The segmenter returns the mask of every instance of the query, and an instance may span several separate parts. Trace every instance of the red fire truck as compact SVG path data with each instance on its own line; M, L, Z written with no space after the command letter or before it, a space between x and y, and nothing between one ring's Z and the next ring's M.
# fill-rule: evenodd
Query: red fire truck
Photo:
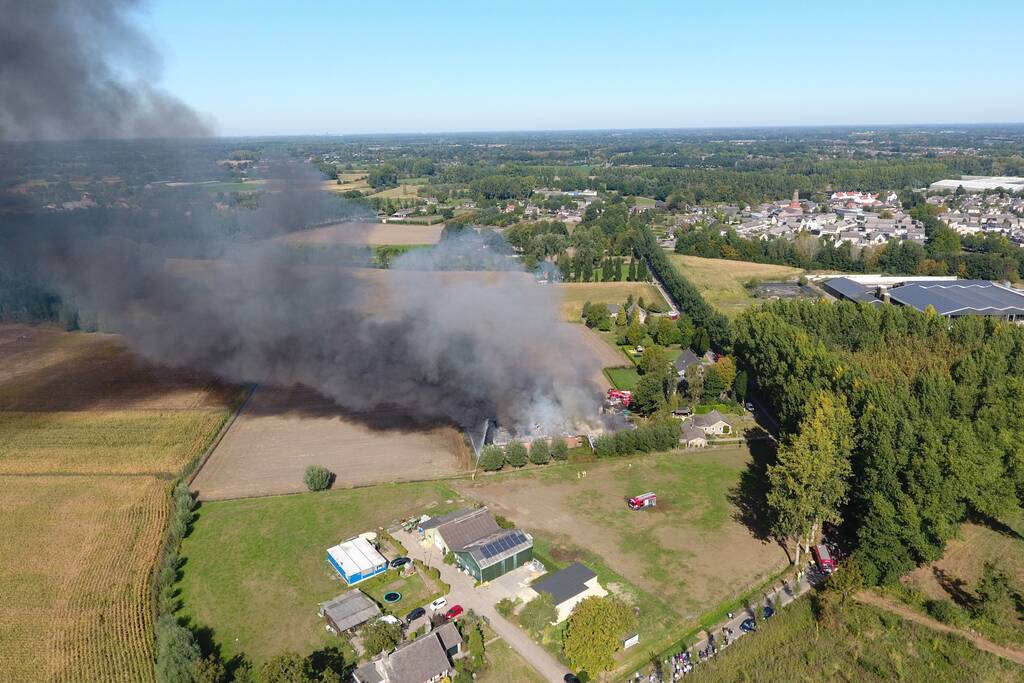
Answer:
M629 499L628 502L629 509L634 510L640 510L642 509L656 506L657 500L656 494L653 492L648 492Z
M626 407L630 405L632 397L632 392L627 390L609 389L607 393L608 402L612 405Z

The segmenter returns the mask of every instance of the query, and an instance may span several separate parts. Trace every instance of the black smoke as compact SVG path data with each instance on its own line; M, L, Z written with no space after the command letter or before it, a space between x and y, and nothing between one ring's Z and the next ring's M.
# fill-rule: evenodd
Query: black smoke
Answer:
M207 217L187 216L168 207L140 212L35 216L0 232L0 267L54 288L102 330L119 333L132 349L155 362L210 371L231 381L310 386L354 413L392 406L418 422L443 421L474 428L494 415L506 426L528 431L539 425L547 431L576 428L596 416L600 393L591 383L596 369L590 356L580 353L579 331L559 321L558 294L520 270L514 259L494 251L474 230L397 259L388 270L370 268L355 251L344 262L309 258L307 251L280 241L287 211L307 212L325 199L319 191L282 188L269 194L265 207L250 214L239 232L227 234Z
M134 0L0 0L0 140L151 138L176 138L208 135L209 124L191 108L156 85L160 74L160 59L149 41L130 18L140 4Z

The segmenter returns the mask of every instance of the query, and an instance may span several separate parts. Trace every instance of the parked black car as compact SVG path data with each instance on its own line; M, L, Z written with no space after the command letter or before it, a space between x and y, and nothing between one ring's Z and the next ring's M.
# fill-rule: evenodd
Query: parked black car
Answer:
M410 559L407 557L399 557L392 560L390 564L391 568L397 568L402 566L410 562Z
M581 680L575 675L571 673L567 673L563 678L564 683L581 683Z
M406 615L406 622L409 623L425 615L426 613L425 609L421 607L417 607L411 611Z
M741 622L740 627L741 631L746 633L750 633L756 631L756 621L752 618L747 618Z

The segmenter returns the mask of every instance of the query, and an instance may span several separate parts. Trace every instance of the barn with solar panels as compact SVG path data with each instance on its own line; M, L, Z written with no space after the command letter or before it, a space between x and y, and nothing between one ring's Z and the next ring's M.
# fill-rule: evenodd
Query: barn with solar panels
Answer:
M461 549L454 551L459 565L467 571L478 581L490 581L511 571L533 559L533 539L525 532L518 529L502 529L469 544Z
M442 553L452 552L455 556L457 564L480 581L492 580L532 560L533 556L533 539L520 529L502 529L486 506L472 509L461 509L423 521L419 526L420 532Z

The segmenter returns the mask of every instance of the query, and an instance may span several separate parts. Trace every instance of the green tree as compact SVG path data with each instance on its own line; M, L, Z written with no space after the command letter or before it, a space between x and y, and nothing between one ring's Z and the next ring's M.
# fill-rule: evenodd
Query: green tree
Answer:
M195 671L201 657L200 649L191 631L179 624L173 615L165 614L158 618L155 629L156 651L156 665L155 672L158 683L193 683L195 679Z
M678 343L684 348L690 348L692 344L695 332L695 328L691 319L687 316L681 315L677 322L677 326L679 331L679 339Z
M634 388L630 408L635 410L642 415L649 415L655 412L664 405L665 398L662 378L652 374L648 374L641 377Z
M841 522L840 507L846 500L851 473L850 454L852 448L853 420L844 403L833 394L820 392L810 399L796 434L789 437L780 445L776 463L768 468L769 488L767 502L773 514L773 532L781 539L795 540L794 565L799 563L801 539L809 547L815 540L819 524L826 522L837 523Z
M637 368L641 374L653 374L660 377L664 374L668 361L664 349L659 346L651 345L646 347L637 364Z
M632 610L618 599L611 596L586 598L577 605L568 621L563 640L563 650L572 667L579 671L585 671L593 677L602 672L610 670L614 664L614 655L621 645L622 639L634 625L635 620Z
M702 328L696 328L691 343L690 347L698 356L702 356L710 349L710 336L706 329Z
M505 459L507 463L513 467L519 468L527 464L528 460L528 455L526 447L520 441L513 441L507 445L505 452Z
M680 343L681 337L681 333L677 324L666 316L661 316L657 318L657 329L655 335L656 342L663 346L667 346Z
M747 394L749 380L746 371L740 370L736 374L733 384L733 392L737 401L744 402Z
M304 481L309 491L320 491L325 490L330 487L334 475L326 468L320 465L310 465L305 470L304 477Z
M263 663L257 670L256 680L260 683L308 683L314 680L306 659L294 652L287 652L278 655Z
M645 332L639 321L639 316L634 316L628 327L625 336L627 343L632 346L638 345L644 340Z
M524 606L519 615L519 622L534 635L540 634L548 626L557 620L557 610L553 598L550 593L542 592Z
M704 374L703 394L709 401L714 401L720 398L722 393L728 386L723 379L717 367L710 367Z
M402 640L402 631L401 624L392 623L379 619L365 625L361 631L361 637L364 649L371 656L393 649Z
M704 383L705 381L703 368L698 364L694 364L687 367L684 371L684 380L686 388L686 395L692 403L699 403L703 400L704 394Z
M542 438L533 441L529 450L529 458L530 462L539 465L547 464L551 458L551 448L547 440Z
M999 620L999 615L1011 605L1012 597L1014 592L1008 573L992 561L986 561L983 566L983 571L974 590L977 597L971 608L972 616L995 623Z
M196 663L194 677L195 683L222 683L227 680L227 673L223 662L217 657L212 655L203 658Z
M554 460L561 461L565 461L568 459L569 451L568 446L564 440L560 439L555 439L551 448L551 455Z
M482 449L478 463L479 467L486 471L496 471L502 469L505 463L505 454L500 447L493 445L488 445Z
M485 654L485 642L482 630L479 621L470 627L470 632L468 638L468 651L473 671L479 671L483 669L486 663Z

